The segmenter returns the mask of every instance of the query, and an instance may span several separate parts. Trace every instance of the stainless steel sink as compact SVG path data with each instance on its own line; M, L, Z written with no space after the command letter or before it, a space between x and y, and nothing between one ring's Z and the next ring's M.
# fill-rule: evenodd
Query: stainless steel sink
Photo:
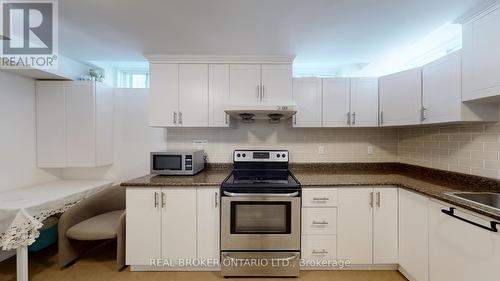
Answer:
M448 192L447 195L463 200L483 205L496 210L500 211L500 193L484 192Z

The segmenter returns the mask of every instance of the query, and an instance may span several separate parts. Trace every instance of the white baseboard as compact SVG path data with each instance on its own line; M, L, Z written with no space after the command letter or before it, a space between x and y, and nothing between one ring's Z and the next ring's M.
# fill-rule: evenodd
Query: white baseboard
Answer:
M417 281L416 279L403 268L400 266L398 266L398 270L404 277L410 281Z
M373 271L380 270L387 270L389 271L398 270L398 264L357 264L355 265L350 265L348 268L347 266L342 268L336 267L301 267L300 270L306 270L304 271L311 270L317 271L326 270L348 270L346 271L353 270L375 270Z

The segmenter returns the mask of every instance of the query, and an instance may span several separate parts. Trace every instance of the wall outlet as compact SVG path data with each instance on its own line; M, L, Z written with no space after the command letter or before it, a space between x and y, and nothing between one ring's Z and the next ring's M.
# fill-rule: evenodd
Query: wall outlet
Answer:
M324 146L318 146L318 154L324 154L325 152Z
M374 154L373 147L374 146L369 145L367 148L367 154L369 155L373 155Z
M195 149L204 149L204 146L208 144L208 141L206 140L194 140L193 142L193 146L197 148Z

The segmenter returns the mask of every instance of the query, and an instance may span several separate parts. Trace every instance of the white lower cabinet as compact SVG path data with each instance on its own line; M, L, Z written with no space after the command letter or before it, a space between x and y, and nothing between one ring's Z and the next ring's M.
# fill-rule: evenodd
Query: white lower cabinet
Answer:
M428 281L429 248L428 233L429 233L428 222L428 198L406 190L400 189L399 194L399 263L401 271L410 281Z
M398 199L397 195L398 189L391 187L369 188L371 187L354 187L350 188L340 188L338 192L339 197L338 201L337 246L337 255L340 260L350 260L352 264L358 265L381 264L398 264L397 226L398 222L397 220L398 210L397 205Z
M162 222L162 242L161 246L162 252L162 258L172 260L175 265L178 260L185 259L195 259L197 256L197 250L196 243L197 239L196 188L192 187L169 188L163 188L161 192Z
M311 188L303 189L302 219L301 256L303 263L300 269L311 270L323 269L321 270L335 269L335 264L333 263L336 259L337 255L337 188L332 188L320 187L318 188Z
M431 200L429 204L429 265L430 281L468 281L472 280L491 281L497 281L500 277L500 233L490 231L448 215L442 212L442 210L450 210L451 205L440 202L436 202ZM454 214L459 217L473 222L486 227L490 227L490 219L456 208Z
M219 258L220 252L220 191L219 187L205 187L197 189L197 227L198 231L197 240L197 257L201 259L210 260L215 260Z
M162 228L162 213L159 204L159 198L161 194L161 188L139 187L132 187L126 189L126 265L149 266L151 263L151 259L161 259Z
M127 220L126 227L126 264L133 266L131 270L151 270L152 260L157 259L168 260L171 267L159 268L153 268L153 270L193 270L188 267L178 267L177 261L185 259L217 259L219 255L219 196L217 187L205 187L201 188L191 187L159 187L155 188L147 187L128 187L126 193ZM201 268L193 268L198 271Z

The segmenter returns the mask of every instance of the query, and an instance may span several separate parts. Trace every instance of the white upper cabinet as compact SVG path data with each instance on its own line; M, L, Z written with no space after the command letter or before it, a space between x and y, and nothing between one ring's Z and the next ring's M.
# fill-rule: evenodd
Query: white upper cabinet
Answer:
M161 127L174 127L178 126L189 127L204 127L208 126L208 64L150 64L150 83L151 87L150 110L150 125Z
M109 165L113 163L113 90L100 83L85 81L36 81L37 131L37 162L39 167L48 168L83 167L95 167Z
M313 77L311 78L293 78L293 97L297 107L297 112L293 119L293 127L322 127L322 79Z
M322 109L323 113L323 127L346 127L350 126L350 118L351 120L350 111L350 78L323 78L323 105Z
M232 104L261 104L286 105L292 103L292 64L230 64L230 99Z
M208 64L179 64L179 99L178 122L179 126L188 127L206 127L209 125L208 118Z
M351 78L351 126L358 127L374 127L378 126L378 78Z
M231 103L238 104L256 104L261 102L261 64L230 64L230 99Z
M167 127L177 126L178 122L179 92L179 64L162 64L150 63L150 126Z
M421 123L422 113L422 72L421 68L417 68L385 76L379 79L380 122L381 127L382 126L416 125Z
M229 64L210 64L209 67L209 90L208 88L209 94L209 107L208 105L209 115L208 119L209 123L209 127L229 127L230 118L224 111L224 105L228 103L230 99L230 68Z
M470 101L492 98L498 101L500 96L500 34L499 30L500 24L500 3L479 15L467 23L463 25L463 92L462 101Z
M262 64L262 84L261 88L262 102L265 103L275 105L288 104L292 102L292 64Z
M399 193L399 263L405 276L410 280L421 281L428 281L429 250L428 235L429 231L428 226L428 198L400 188Z
M422 68L423 86L423 124L429 124L453 122L468 121L496 121L498 117L497 106L493 104L479 103L462 103L462 75L461 52L459 51L442 58L427 65Z

